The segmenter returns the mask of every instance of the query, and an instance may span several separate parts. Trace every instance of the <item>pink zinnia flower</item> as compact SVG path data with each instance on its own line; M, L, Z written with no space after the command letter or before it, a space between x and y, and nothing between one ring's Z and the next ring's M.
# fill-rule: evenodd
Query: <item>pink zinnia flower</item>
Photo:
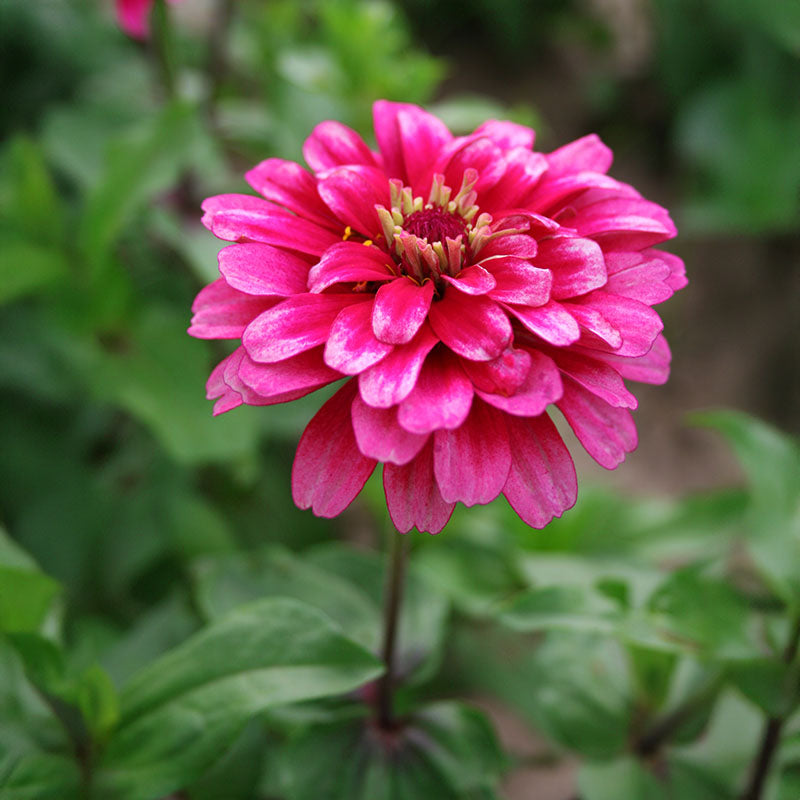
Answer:
M149 35L149 16L153 6L154 0L116 0L116 13L119 25L127 35L139 39L146 39ZM174 3L180 0L166 0Z
M260 196L229 194L206 199L204 223L217 237L236 243L219 252L220 278L197 295L190 334L201 338L241 340L238 348L212 371L207 387L218 414L245 404L268 405L293 400L340 379L346 382L312 419L299 442L291 483L296 504L326 518L339 514L353 500L380 461L389 514L399 530L441 531L459 501L469 506L487 503L502 493L524 522L539 528L574 504L577 488L573 462L548 412L557 407L591 456L606 468L615 468L638 441L630 411L638 404L622 379L662 384L668 376L670 356L658 314L652 308L687 283L679 258L651 247L677 234L667 211L606 174L613 154L592 134L546 155L533 151L534 131L511 122L487 121L471 135L456 138L437 117L415 106L379 100L373 108L378 151L372 151L354 131L332 120L318 124L302 150L310 171L293 162L268 158L245 176Z

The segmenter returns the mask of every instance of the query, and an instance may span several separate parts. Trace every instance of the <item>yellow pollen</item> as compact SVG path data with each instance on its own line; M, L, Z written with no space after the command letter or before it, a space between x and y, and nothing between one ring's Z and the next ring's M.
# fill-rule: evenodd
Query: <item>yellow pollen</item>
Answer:
M344 232L344 234L342 238L343 241L347 241L352 234L352 230L350 226L346 226Z
M371 246L373 243L373 241L369 239L368 239L361 243L365 246Z

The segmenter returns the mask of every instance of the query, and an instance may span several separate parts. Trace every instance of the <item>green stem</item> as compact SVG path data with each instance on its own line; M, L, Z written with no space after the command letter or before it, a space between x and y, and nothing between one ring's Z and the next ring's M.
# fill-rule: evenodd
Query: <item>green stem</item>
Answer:
M393 530L390 539L389 557L384 604L384 636L381 656L386 668L378 684L377 717L379 726L386 730L392 729L395 722L393 696L396 678L395 667L396 646L400 612L402 601L407 545L405 536Z
M228 58L227 47L228 35L234 12L234 0L216 0L215 14L208 37L207 50L206 72L207 92L205 100L205 112L210 125L214 132L218 128L217 111L217 103L219 99L221 87L228 69Z
M153 30L151 50L155 63L160 82L166 96L170 101L177 96L174 57L174 37L169 14L165 0L156 0L151 17Z
M751 770L750 778L747 787L741 796L741 800L760 800L774 759L777 754L783 728L786 722L786 716L775 716L768 719L763 732L760 746ZM789 640L783 652L782 660L787 664L792 664L797 657L800 646L800 617L796 617Z

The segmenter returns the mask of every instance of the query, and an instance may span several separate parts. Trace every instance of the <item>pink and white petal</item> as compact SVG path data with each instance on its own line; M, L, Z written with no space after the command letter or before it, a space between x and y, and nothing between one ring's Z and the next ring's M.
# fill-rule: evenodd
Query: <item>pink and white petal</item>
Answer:
M528 206L537 187L547 169L547 162L543 154L532 152L528 149L517 148L504 152L505 171L492 187L485 191L481 192L479 200L481 209L496 215L505 210Z
M678 233L667 212L663 207L641 198L623 197L612 197L596 201L578 209L571 223L581 236L594 238L599 242L605 251L620 250L638 250L672 238Z
M479 361L487 361L498 357L505 349L513 337L511 324L502 308L494 301L484 296L471 296L455 291L446 291L442 299L431 304L428 318L434 332L446 346L462 357Z
M461 188L464 175L468 169L474 169L477 173L477 181L473 187L480 198L500 180L506 168L502 150L492 141L485 137L468 136L455 139L441 151L432 172L444 174L446 184L456 192Z
M308 220L303 219L261 198L248 195L230 195L213 196L202 203L204 214L202 222L214 235L223 240L238 242L260 242L319 257L327 248L341 240L341 235Z
M236 351L221 361L212 371L206 384L206 397L210 400L216 400L213 410L214 416L224 413L243 404L242 396L227 385L224 380L224 373L229 363L236 353Z
M590 134L561 147L547 155L549 168L548 175L553 178L582 171L589 171L606 173L610 167L613 160L613 153L600 139L596 134Z
M582 331L582 342L588 346L596 344L602 348L606 347L616 351L621 347L623 341L621 332L604 316L598 308L587 304L581 304L574 302L564 302L563 306L578 323Z
M389 182L383 172L377 168L365 166L348 166L334 169L328 173L319 181L318 188L319 195L335 215L347 226L370 239L375 239L383 231L375 208L376 204L390 208Z
M219 253L219 268L227 283L235 289L250 295L278 296L283 297L306 292L310 263L297 255L262 243L243 243L226 246Z
M406 464L416 457L429 438L429 434L416 434L408 432L398 424L396 408L387 409L375 408L366 404L357 393L354 399L351 411L353 427L358 447L363 454L380 461L401 465Z
M313 293L320 293L337 283L381 282L395 279L392 260L384 251L377 247L368 246L355 242L339 242L328 249L317 264L312 267L308 274L308 289Z
M631 415L628 409L613 407L569 378L564 378L564 394L557 404L573 431L590 456L602 466L608 469L614 469L623 461L627 453L632 452L638 444L636 429Z
M368 301L368 297L350 294L336 294L322 295L309 293L290 297L260 315L249 324L242 337L242 341L250 357L255 361L270 363L280 361L324 343L328 338L333 322L341 310L347 306Z
M415 182L430 171L440 149L453 138L446 126L438 118L415 105L380 100L373 104L374 127L386 174L391 178L397 178L416 189Z
M613 294L626 296L651 306L664 301L672 295L673 291L667 282L670 276L670 267L666 262L658 257L658 251L646 251L642 252L614 252L604 254L609 276L605 290Z
M430 440L416 458L406 465L398 466L388 463L384 466L383 475L384 488L388 510L393 523L400 533L406 533L415 527L420 531L434 534L440 532L448 522L456 503L447 503L443 500L435 479L433 465L433 444Z
M543 414L532 418L506 418L509 436L513 443L511 468L503 492L510 505L525 523L536 528L543 528L555 517L560 517L563 512L573 506L577 497L577 477L572 459L554 424L548 415Z
M548 405L556 401L561 397L563 390L561 376L553 360L541 352L531 350L531 366L523 382L513 394L492 393L476 390L477 394L487 403L509 414L516 416L536 416L542 413Z
M223 376L225 383L234 391L240 395L243 402L248 405L263 406L292 401L306 395L318 387L304 387L288 389L272 394L268 397L263 396L243 381L240 372L244 363L248 358L244 347L238 347L226 364Z
M358 133L339 122L328 120L318 124L303 145L303 155L307 164L316 172L322 172L337 167L347 165L379 166L373 154Z
M486 136L504 150L510 150L514 148L526 148L531 151L535 140L535 131L528 127L512 122L495 120L491 119L484 122L475 130L474 134Z
M313 391L341 378L341 373L328 367L324 362L321 347L317 347L278 362L266 364L255 362L245 353L238 368L238 374L243 383L263 397L271 397L301 390Z
M575 343L580 337L580 329L576 321L561 304L551 299L545 305L534 308L509 304L505 306L509 312L519 320L525 328L547 342L557 346L565 346Z
M579 307L590 308L600 313L607 323L620 333L622 338L622 346L609 345L617 355L635 357L644 355L649 351L658 335L663 329L663 323L657 312L648 306L636 300L618 295L613 295L601 290L597 290L582 298L578 298L569 305L569 309L574 315ZM600 349L606 349L601 342Z
M280 301L276 298L256 297L245 294L230 287L224 279L220 278L203 288L198 294L192 306L193 316L188 332L192 336L203 339L237 339L241 337L247 325L263 312Z
M430 351L440 341L425 323L410 343L395 346L394 350L381 361L359 375L359 385L361 396L367 404L377 408L387 408L401 402L408 396L415 386L424 361Z
M429 280L421 286L406 276L380 286L376 294L372 310L372 330L377 339L388 344L405 344L411 341L424 323L431 305L434 289L433 283Z
M605 353L597 351L585 351L591 358L600 360L608 364L619 373L622 378L649 384L660 385L666 382L669 376L671 359L671 353L667 342L663 335L659 334L656 338L651 348L645 355L637 357L621 357L611 353Z
M535 238L527 234L520 234L516 233L495 237L484 244L480 251L480 257L483 261L492 257L514 256L525 259L535 257L538 251L538 246Z
M496 281L492 274L483 267L479 265L472 265L461 271L456 277L452 277L446 274L442 274L442 279L458 290L466 294L473 295L482 295L490 292L496 287Z
M321 199L317 191L317 179L297 163L277 158L271 158L262 162L245 174L245 178L251 187L268 200L280 205L302 217L313 221L327 228L336 227L336 219Z
M379 341L375 336L372 329L372 302L362 302L342 309L331 326L324 352L325 364L346 374L356 375L383 359L393 349L393 345Z
M583 387L612 406L632 409L636 409L638 404L636 399L627 389L619 372L608 363L601 359L594 358L588 355L587 351L579 352L572 350L559 350L552 353L554 359L559 369Z
M460 501L469 506L488 503L499 495L507 480L511 464L511 456L508 433L503 413L475 398L469 415L463 424L453 430L441 429L434 433L434 472L442 497L448 502Z
M677 291L685 287L688 283L685 269L685 265L682 259L674 254L658 250L653 250L649 253L655 254L660 258L667 263L670 268L670 276L667 282L670 287L673 291Z
M299 442L292 470L292 493L295 504L302 509L311 508L315 516L334 517L343 511L359 493L375 467L376 460L364 456L358 449L352 425L350 410L356 390L356 381L350 380L327 401L309 423Z
M549 173L533 193L527 198L530 206L549 216L555 216L580 195L589 192L596 192L611 193L615 196L626 196L640 198L639 194L633 187L598 172L585 171L554 178Z
M527 260L512 256L496 257L481 263L494 277L497 286L490 292L490 297L499 302L512 303L534 307L542 306L548 302L550 298L553 277L549 269L534 266Z
M606 284L607 275L603 252L597 243L589 239L573 237L558 236L544 239L539 242L539 251L533 263L542 268L546 268L552 271L553 278L552 297L559 300L584 294Z
M496 359L486 362L480 362L462 359L461 365L476 389L485 392L508 395L512 395L524 382L530 371L532 362L531 352L527 349L517 348L511 345Z
M457 359L445 349L439 348L429 355L423 365L413 389L398 406L398 421L401 426L411 433L425 434L438 429L449 429L456 428L462 424L469 413L473 397L472 383L461 368Z

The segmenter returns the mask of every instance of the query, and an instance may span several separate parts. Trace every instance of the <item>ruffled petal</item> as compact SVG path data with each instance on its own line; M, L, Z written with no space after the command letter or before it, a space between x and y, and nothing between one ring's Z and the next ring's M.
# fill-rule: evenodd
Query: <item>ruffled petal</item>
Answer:
M372 330L372 305L369 301L343 308L335 319L330 329L324 353L325 362L331 367L349 375L356 375L384 358L393 349L393 345L378 341Z
M546 304L550 298L553 277L548 269L535 266L526 260L512 256L491 258L481 264L493 275L496 285L490 293L490 297L496 301L536 307Z
M580 329L576 321L561 304L556 301L551 300L544 305L534 308L525 306L505 305L509 312L513 315L530 331L549 343L558 346L567 346L577 341L580 337Z
M506 166L501 149L487 137L470 136L455 139L442 149L432 172L444 174L446 185L452 187L456 192L460 188L467 170L476 170L477 180L473 187L480 199L494 187L504 174Z
M548 176L553 178L586 170L595 172L606 173L610 167L613 160L613 153L600 139L596 134L590 134L557 149L546 156L549 164Z
M320 293L331 286L340 283L381 282L397 278L393 270L393 262L386 252L377 247L367 246L354 242L340 242L327 250L318 263L311 268L308 274L308 288L313 293Z
M607 363L572 350L559 350L552 353L554 359L560 370L586 389L612 406L632 409L636 409L638 404L636 399L627 389L619 372Z
M640 198L639 194L633 187L597 172L578 172L553 179L549 173L528 197L528 203L542 213L555 217L563 212L575 198L588 192L597 192L610 193L617 197L625 196Z
M456 277L452 277L446 274L442 274L442 279L458 290L466 294L473 295L482 295L490 292L496 287L496 281L492 274L482 266L478 265L472 265L461 271Z
M339 122L328 120L318 124L303 145L303 156L313 171L320 172L346 165L360 165L372 167L378 167L375 157L358 133Z
M469 506L488 503L500 494L508 478L511 462L508 434L503 414L476 398L466 422L452 430L440 429L434 435L434 470L442 497L448 502L460 501Z
M439 429L451 429L460 426L468 416L473 396L472 384L454 357L444 349L440 348L430 354L425 361L412 391L400 404L398 410L398 420L401 426L410 432L424 434Z
M575 228L580 236L594 238L600 243L605 251L620 250L638 250L672 238L678 233L665 208L642 198L626 197L608 197L578 208L575 216L569 223Z
M533 147L535 139L535 131L529 127L508 121L501 121L492 119L484 122L475 130L474 134L487 137L504 150L510 150L514 148L525 148L529 150Z
M524 381L512 394L491 393L482 391L476 389L476 393L487 403L511 415L518 416L536 416L542 413L549 404L557 401L562 395L563 390L561 377L558 369L551 358L538 351L530 351L531 365Z
M484 244L479 253L482 262L494 257L514 256L525 259L535 257L538 251L538 245L535 238L527 234L516 233L496 237Z
M192 336L203 339L237 339L241 337L247 325L263 312L279 302L278 298L257 297L243 293L232 288L224 279L220 278L202 289L198 294L192 306L193 316L188 332Z
M299 217L276 206L267 200L249 195L228 194L207 198L202 205L204 215L201 221L214 235L223 240L238 242L261 242L319 257L327 248L341 240L341 235L323 227L316 223Z
M296 163L277 158L271 158L262 162L245 174L245 178L251 187L265 198L286 208L303 218L312 220L327 228L336 226L336 219L321 199L317 191L317 179Z
M399 532L406 533L415 527L419 530L434 534L440 532L450 519L456 503L447 503L443 500L435 479L433 465L433 445L430 441L415 459L405 466L396 466L389 463L384 466L383 475L384 488L388 510L393 523Z
M459 355L472 360L487 361L497 357L504 351L512 336L512 328L507 316L497 303L484 296L471 296L455 291L446 291L442 299L432 304L429 313L429 320L433 330L442 342Z
M428 439L428 434L421 435L408 432L398 424L396 408L388 409L375 408L364 403L360 396L356 394L351 410L353 427L358 447L364 455L381 461L401 465L405 464L415 458Z
M343 511L359 493L375 467L376 460L364 456L357 447L351 420L350 408L356 391L356 382L350 380L326 402L308 424L299 442L292 470L292 493L295 504L302 509L311 508L315 516L334 517Z
M504 210L528 206L535 191L547 169L547 161L541 153L533 153L529 149L517 148L503 154L504 172L491 188L482 192L479 198L481 209L495 214Z
M608 272L608 280L605 289L612 294L621 295L637 300L648 305L654 305L667 299L674 293L668 282L671 273L669 265L658 257L658 251L646 251L642 252L613 252L604 254ZM652 254L649 258L647 252Z
M415 386L425 358L439 340L425 323L412 341L405 345L397 345L392 352L376 365L361 373L359 377L359 385L361 396L367 404L379 408L386 408L399 403L406 398Z
M285 297L305 292L308 278L309 263L295 254L261 243L232 244L219 252L219 270L229 285L238 290L247 294Z
M649 251L649 253L656 254L670 266L670 276L667 282L673 291L677 291L689 284L685 273L685 265L682 259L674 254L657 250Z
M324 363L321 346L311 350L303 352L279 362L266 364L255 362L245 353L238 368L238 374L242 382L262 397L268 398L293 392L303 391L305 395L341 378L341 373L329 367Z
M372 311L372 330L379 340L388 344L405 344L412 340L426 319L432 300L434 289L432 281L428 281L421 286L409 278L404 276L382 286L376 293Z
M382 171L374 167L360 166L339 167L328 173L319 181L318 188L319 195L333 212L346 226L371 239L375 239L383 231L375 207L379 205L389 208L390 204L390 197L388 181Z
M616 370L622 378L639 382L658 385L665 383L669 377L671 358L671 353L667 342L663 335L659 334L656 338L651 348L645 355L637 357L620 357L615 354L596 351L585 351L591 358L608 364Z
M277 362L324 343L327 339L334 320L344 307L369 300L364 296L349 294L332 294L328 295L302 294L290 297L260 315L249 324L242 337L243 344L252 359L259 362Z
M473 384L476 390L492 393L508 395L513 395L525 381L531 368L532 360L531 353L528 349L516 348L511 345L497 358L487 362L480 362L462 359L461 365Z
M553 275L552 296L555 300L578 296L605 285L607 278L606 267L602 250L596 242L582 238L571 238L560 236L545 239L539 242L539 251L533 263L540 267L550 269Z
M555 517L560 517L563 512L573 506L577 497L577 480L573 461L553 422L546 414L531 418L518 418L510 417L506 419L510 439L514 445L512 449L512 463L503 493L514 510L524 522L536 528L543 528Z
M602 466L608 469L614 469L623 461L627 453L634 450L638 442L636 430L631 414L627 409L613 407L569 378L564 377L564 394L557 404L575 434L590 456Z

